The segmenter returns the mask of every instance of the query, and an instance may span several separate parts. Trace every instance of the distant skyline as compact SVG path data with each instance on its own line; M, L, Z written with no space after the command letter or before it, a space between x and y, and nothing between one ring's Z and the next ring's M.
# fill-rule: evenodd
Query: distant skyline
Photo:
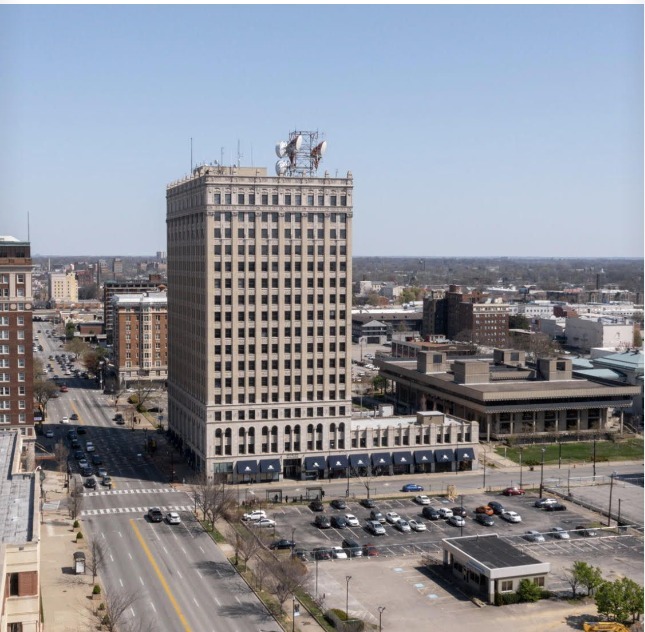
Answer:
M236 162L239 142L242 164L275 169L274 145L293 129L321 131L330 145L318 172L354 176L353 256L478 257L643 257L643 5L352 5L35 6L1 5L0 10L0 69L4 93L0 103L0 233L26 240L29 213L32 255L149 256L166 249L165 186L189 173L191 137L194 164L213 161Z

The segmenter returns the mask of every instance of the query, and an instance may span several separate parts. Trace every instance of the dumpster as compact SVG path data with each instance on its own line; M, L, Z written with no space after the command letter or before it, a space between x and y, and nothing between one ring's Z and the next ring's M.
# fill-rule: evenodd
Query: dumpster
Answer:
M74 566L75 574L85 574L85 552L76 552L73 554L74 560Z

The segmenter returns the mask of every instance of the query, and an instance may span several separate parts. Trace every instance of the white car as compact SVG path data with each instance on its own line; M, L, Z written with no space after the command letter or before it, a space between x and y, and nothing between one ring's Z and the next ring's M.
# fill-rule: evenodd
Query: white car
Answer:
M414 498L415 502L420 505L429 505L430 503L430 498L426 495L419 495Z
M95 448L92 442L88 441L87 443L86 441L86 450L89 454L89 452L94 452L95 450Z
M517 513L513 511L506 511L502 512L501 517L505 520L512 523L520 523L522 520L521 516Z
M556 526L551 529L548 533L551 537L558 539L570 539L570 534L565 530L561 527Z
M455 516L454 514L449 517L447 523L457 527L462 527L466 525L465 520L462 516L456 515Z
M255 510L248 513L245 513L242 518L245 521L256 521L267 517L265 510Z
M438 512L441 518L447 519L453 516L453 512L452 509L448 508L443 508L443 507L438 509Z
M66 416L61 419L60 423L65 424L69 424L69 418Z
M347 554L343 548L339 546L334 546L330 548L330 550L331 554L334 559L348 559L348 555Z
M80 469L82 469L88 467L89 467L89 462L86 460L88 459L82 458L84 459L80 459L78 463Z
M395 523L395 527L400 531L405 533L409 533L411 532L411 528L407 520L401 519L400 519Z
M251 522L252 526L259 527L274 527L276 526L276 522L274 520L266 518L261 518L259 519Z
M347 522L348 526L353 527L359 527L360 525L358 518L352 514L346 514L344 517Z
M426 524L420 521L419 521L412 519L408 521L408 523L413 531L422 532L427 530Z
M174 512L170 512L166 514L166 522L171 525L177 525L181 523L181 519L178 513Z
M395 524L400 520L400 516L395 512L389 512L385 514L386 520L387 522L391 524Z
M45 437L48 438L53 438L54 436L54 431L50 429L45 432Z

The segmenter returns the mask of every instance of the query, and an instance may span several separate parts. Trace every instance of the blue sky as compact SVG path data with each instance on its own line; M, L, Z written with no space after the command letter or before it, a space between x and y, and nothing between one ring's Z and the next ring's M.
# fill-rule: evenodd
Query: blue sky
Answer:
M165 249L165 186L190 171L190 137L195 162L219 160L222 146L227 165L235 158L239 139L244 163L267 167L273 174L274 144L296 129L324 131L329 147L320 170L354 174L354 256L643 256L643 7L638 5L290 6L4 6L0 6L0 231L26 240L29 212L33 254L145 256Z

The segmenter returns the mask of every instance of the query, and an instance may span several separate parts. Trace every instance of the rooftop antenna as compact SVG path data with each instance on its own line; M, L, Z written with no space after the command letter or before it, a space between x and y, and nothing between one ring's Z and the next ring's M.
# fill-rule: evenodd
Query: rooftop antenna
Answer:
M190 171L192 174L193 168L193 140L191 136L190 141Z
M220 166L223 166L224 164L224 152L225 148L222 146L221 145L220 152Z
M238 169L241 165L241 158L245 156L241 153L241 148L240 141L238 138L237 145L237 163Z
M28 211L27 213L27 221L28 227L27 225L28 233L28 237L27 241L30 242L30 215Z

